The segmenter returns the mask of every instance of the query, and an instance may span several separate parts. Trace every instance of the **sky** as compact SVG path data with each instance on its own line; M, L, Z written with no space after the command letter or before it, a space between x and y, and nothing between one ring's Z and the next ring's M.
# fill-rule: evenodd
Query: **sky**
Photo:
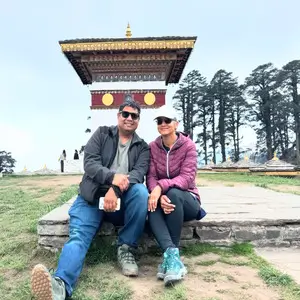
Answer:
M60 50L59 40L79 38L96 38L125 37L126 25L130 23L133 37L182 36L197 36L197 41L182 78L191 70L196 69L210 81L215 72L221 69L232 72L242 82L258 65L270 62L279 68L288 62L300 58L300 24L299 20L300 0L185 0L154 0L150 1L136 0L115 0L103 1L87 0L17 1L1 1L0 19L0 150L11 151L13 156L17 161L15 172L23 169L38 170L45 164L50 168L58 168L58 157L62 150L66 148L68 156L73 156L74 149L79 149L89 137L84 131L90 124L87 118L91 113L89 108L90 102L90 95L88 87L84 86L77 75ZM177 89L177 85L168 87L167 97L169 102ZM253 136L245 134L244 144L253 142ZM245 129L246 133L251 133L251 129Z

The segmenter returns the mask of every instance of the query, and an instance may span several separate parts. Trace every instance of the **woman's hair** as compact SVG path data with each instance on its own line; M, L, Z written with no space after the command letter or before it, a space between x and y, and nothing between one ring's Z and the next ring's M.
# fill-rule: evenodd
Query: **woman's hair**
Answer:
M66 157L66 151L64 149L63 152L62 152L65 157Z

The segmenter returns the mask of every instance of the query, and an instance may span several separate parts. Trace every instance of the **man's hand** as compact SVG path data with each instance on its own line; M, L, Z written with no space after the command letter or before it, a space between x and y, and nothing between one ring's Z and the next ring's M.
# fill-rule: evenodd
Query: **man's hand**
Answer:
M155 211L157 207L157 203L159 198L161 195L161 191L162 191L160 186L159 185L154 188L149 196L148 203L148 211L152 211L151 212Z
M174 204L171 204L171 200L165 195L163 195L162 197L161 195L160 202L161 208L162 208L165 214L170 214L173 210L174 212L175 206Z
M113 189L111 188L110 188L105 195L104 200L104 211L109 212L115 212L117 207L117 197Z
M112 184L118 186L122 192L126 191L128 189L129 185L129 178L128 180L129 175L117 174L115 174L113 179Z

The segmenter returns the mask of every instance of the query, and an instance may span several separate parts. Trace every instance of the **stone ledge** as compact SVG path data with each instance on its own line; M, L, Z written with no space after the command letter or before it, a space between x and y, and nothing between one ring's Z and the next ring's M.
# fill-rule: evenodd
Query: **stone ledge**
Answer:
M186 222L183 227L180 245L184 247L188 245L199 243L207 243L219 246L228 246L234 243L249 242L256 246L263 247L300 247L300 221L293 219L284 219L276 220L264 219L242 220L222 220L224 219L212 220L206 217L203 221L196 221ZM62 248L64 244L68 239L69 229L69 218L68 211L70 207L75 199L75 196L63 205L55 209L40 219L38 223L38 243L41 248L56 251ZM117 237L119 228L114 227L111 223L104 223L98 235L98 236L104 238L116 239ZM157 245L147 225L144 235L140 242L141 249L145 252Z

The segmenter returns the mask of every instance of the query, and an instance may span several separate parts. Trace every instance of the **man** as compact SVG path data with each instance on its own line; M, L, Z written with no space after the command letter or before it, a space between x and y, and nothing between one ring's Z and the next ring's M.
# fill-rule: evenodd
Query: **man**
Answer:
M82 269L87 252L94 237L100 228L104 219L116 225L124 225L119 233L117 255L119 264L125 276L138 276L138 268L133 253L139 239L143 232L147 213L148 192L143 183L149 164L149 146L135 132L138 126L140 117L140 106L135 102L126 100L120 107L117 116L119 125L110 127L99 127L90 139L84 149L84 167L85 173L81 182L79 195L69 211L70 219L70 234L68 242L64 245L55 274L51 276L47 269L41 264L34 267L31 280L32 294L39 300L64 300L66 296L71 296ZM104 197L104 210L99 209L99 197ZM117 198L121 198L121 209L117 211Z

